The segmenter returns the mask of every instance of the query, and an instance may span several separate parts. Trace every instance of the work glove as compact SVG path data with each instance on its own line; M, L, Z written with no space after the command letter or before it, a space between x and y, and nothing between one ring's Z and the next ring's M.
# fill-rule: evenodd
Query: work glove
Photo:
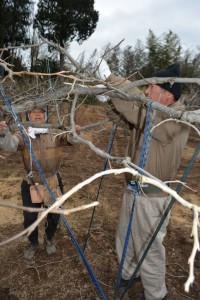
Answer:
M96 97L99 101L104 103L108 101L110 98L109 96L103 95L96 95Z
M108 101L110 98L108 95L96 95L96 97L100 102L104 102L104 103ZM104 88L106 87L102 84L98 84L100 85L96 85L94 86L100 88Z
M104 59L101 59L99 58L96 63L97 68L98 67L95 73L97 78L103 80L105 80L110 76L111 72L109 67L107 63Z
M95 51L92 55L89 60L89 65L90 63L92 73L99 79L102 80L106 80L108 78L111 73L110 69L105 59L102 59L101 56L97 50L95 50Z
M94 69L96 69L95 74L97 78L101 80L105 80L110 76L111 72L111 71L106 61L105 60L100 58L98 53L96 53L96 57L95 55L93 62L95 59L94 65ZM99 101L104 103L108 101L110 98L109 96L105 95L96 95L96 97ZM97 85L94 87L100 87L104 88L105 87L102 83L102 85Z
M36 138L36 134L43 134L48 132L48 129L46 128L37 128L29 127L28 130L28 134L31 138L35 139Z

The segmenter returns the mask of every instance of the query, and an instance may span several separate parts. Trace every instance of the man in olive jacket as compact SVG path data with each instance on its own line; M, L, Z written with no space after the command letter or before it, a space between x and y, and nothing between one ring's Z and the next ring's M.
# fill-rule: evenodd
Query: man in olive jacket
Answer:
M38 161L50 188L56 198L62 194L59 186L57 175L60 167L62 156L62 147L69 146L76 142L70 134L70 133L60 131L55 129L37 128L29 127L25 134L26 138L30 143L31 148ZM0 149L7 152L14 152L18 150L21 150L26 175L25 175L21 185L21 189L22 201L24 206L38 208L42 205L47 206L51 205L52 201L49 193L44 185L40 174L32 158L20 131L17 131L14 135L9 131L6 122L3 120L0 124L0 131L5 132L5 136L0 135ZM53 254L56 252L56 248L52 241L53 238L56 231L59 219L59 214L49 213L47 216L45 227L45 247L48 254ZM24 251L24 258L30 260L32 259L39 246L38 237L38 226L31 233L28 238L30 242L30 246ZM39 124L44 124L46 120L46 113L45 109L37 106L33 106L28 115L30 121ZM33 212L23 211L24 221L24 228L26 228L33 224L37 220L38 212ZM37 192L32 194L31 193L33 186ZM79 131L80 127L77 125L75 130ZM40 197L42 198L40 202Z
M121 260L130 214L134 199L135 199L135 205L130 237L128 247L122 272L121 286L125 286L134 272L138 262L142 255L147 244L160 220L163 213L168 205L171 198L170 196L157 188L152 186L148 186L144 188L135 196L133 190L134 179L131 174L126 174L124 194L121 206L119 221L116 236L116 246L119 262ZM154 176L163 181L170 181L175 179L183 151L188 139L189 133L189 126L175 121L168 121L155 128L153 131L151 143L146 163L144 169ZM139 165L141 151L144 133L145 121L147 114L147 107L131 101L125 101L118 98L111 98L105 104L108 115L113 122L130 131L130 137L127 148L126 156L129 156L134 164ZM169 220L168 215L142 264L136 282L141 278L144 289L144 294L139 296L136 300L162 300L167 299L167 290L165 282L165 276L166 272L165 265L166 260L165 255L165 249L163 245L163 240L166 234L166 230ZM150 99L176 110L180 110L184 111L184 107L179 100L181 93L181 87L179 83L167 83L160 84L149 84L145 92L146 96ZM152 77L180 77L180 66L176 63L163 70L155 72ZM115 74L110 74L106 80L111 85L120 90L121 88L130 84L130 82ZM168 118L168 115L162 112L156 112L154 119L155 125ZM130 88L126 91L130 95L141 95L142 93L137 87Z

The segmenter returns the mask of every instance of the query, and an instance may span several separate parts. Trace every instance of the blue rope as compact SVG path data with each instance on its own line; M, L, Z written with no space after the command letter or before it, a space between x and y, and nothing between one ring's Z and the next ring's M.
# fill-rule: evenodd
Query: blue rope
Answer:
M179 182L176 189L177 193L179 193L183 185L182 183L186 181L188 175L192 167L195 162L198 155L200 151L200 143L199 143L196 148L190 161L181 179L181 182Z
M62 220L66 227L74 244L80 255L87 270L92 280L98 291L101 298L105 300L107 300L106 296L105 296L103 291L96 277L87 260L84 254L84 253L78 243L70 228L69 224L67 222L66 217L65 219L64 215L61 215Z
M151 121L152 104L153 102L151 99L148 104L148 108L146 122L144 132L143 142L142 147L140 159L139 166L140 168L144 169L147 159L152 137L152 133L150 133L150 129L153 127L154 123L154 117Z
M124 297L128 289L132 283L135 278L136 274L138 273L143 262L147 254L147 253L155 239L161 227L168 215L173 205L176 200L173 196L172 198L164 212L155 230L146 247L141 258L140 259L137 265L133 274L130 279L121 296L120 300L122 300ZM199 143L185 171L181 179L181 182L177 185L176 192L179 193L183 185L182 183L186 181L188 175L192 167L195 162L198 155L200 151L200 143Z
M2 86L0 86L0 92L5 101L7 106L10 110L17 125L21 133L25 143L34 161L43 181L52 198L55 203L56 199L49 186L47 182L43 172L35 155L31 148L31 147L23 131L23 127L19 124L17 116L13 110L11 101L4 93ZM66 227L71 238L83 261L88 272L100 295L102 299L106 300L106 296L105 296L101 287L97 279L88 262L74 235L64 215L61 215L62 220Z
M131 227L133 219L134 212L134 208L136 196L140 193L140 188L137 181L132 181L131 185L131 189L133 192L134 196L134 200L132 206L130 217L125 240L124 244L123 251L120 263L115 289L114 300L116 300L121 280L123 267L127 250L128 246L128 244L131 232ZM153 127L154 121L154 117L151 121L152 106L153 100L149 100L146 121L145 125L143 141L139 165L140 168L144 169L147 159L151 141L152 137L152 135L149 130Z
M129 222L126 235L125 241L123 249L122 257L120 263L118 274L115 287L114 300L116 300L121 280L121 276L124 263L128 246L129 239L131 231L131 227L133 218L135 203L135 196L134 194L134 198L131 210Z
M109 153L110 154L115 137L117 130L117 126L113 123L111 130L107 147L107 153ZM96 208L94 206L92 213L91 220L90 218L90 223L89 225L87 234L83 248L84 253L85 251L89 237L89 236L93 221ZM96 201L98 201L100 191L104 176L101 176L101 178L97 194L95 202ZM104 160L103 171L105 171L107 167L108 159Z

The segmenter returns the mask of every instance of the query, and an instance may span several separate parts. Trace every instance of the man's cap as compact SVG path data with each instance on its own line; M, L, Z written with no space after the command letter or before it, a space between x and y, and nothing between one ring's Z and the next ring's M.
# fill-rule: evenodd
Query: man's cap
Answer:
M26 111L27 111L27 120L30 120L29 116L30 112L34 110L35 109L42 109L44 111L45 115L45 121L47 121L47 118L48 110L47 106L43 105L43 106L33 102L34 101L28 101L27 104L28 107Z
M151 77L180 77L180 65L177 63L176 63L169 66L165 69L163 69L159 71L155 71L152 75ZM176 100L178 100L180 98L181 94L181 84L176 82L174 83L167 82L165 83L159 84L155 84L157 85L173 94L175 99Z
M36 109L40 109L44 111L45 113L46 111L46 109L43 105L42 107L38 105L35 105L29 109L29 113L30 112Z

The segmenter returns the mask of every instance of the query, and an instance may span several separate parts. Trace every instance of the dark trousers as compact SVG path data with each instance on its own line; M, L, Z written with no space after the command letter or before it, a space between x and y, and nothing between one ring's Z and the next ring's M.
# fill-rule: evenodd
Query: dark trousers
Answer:
M45 231L46 237L49 241L50 240L52 239L56 231L59 220L60 215L58 214L49 213L47 216L47 220L45 224ZM31 202L30 189L30 185L25 181L23 181L21 185L21 191L23 206L38 208L40 208L42 204L43 203L33 203ZM24 220L24 227L25 229L31 225L37 220L38 214L37 212L29 212L25 211L23 212ZM31 243L37 243L38 241L38 226L29 236L28 238Z

